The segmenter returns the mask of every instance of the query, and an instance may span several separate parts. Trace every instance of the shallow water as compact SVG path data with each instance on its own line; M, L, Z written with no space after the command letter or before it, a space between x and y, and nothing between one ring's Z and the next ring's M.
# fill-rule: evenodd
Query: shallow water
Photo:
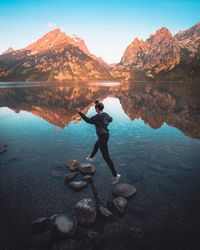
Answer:
M199 249L200 245L198 236L200 200L200 101L199 97L200 89L199 84L161 83L163 84L141 83L124 84L107 82L102 84L46 84L0 83L0 146L7 145L7 152L0 156L0 212L0 249L32 249L34 243L30 229L30 222L39 217L57 213L70 212L77 201L84 197L92 197L91 190L87 188L80 192L76 193L63 184L64 176L68 171L63 164L72 157L82 163L90 152L96 139L95 130L93 126L82 121L76 113L76 108L81 107L88 116L95 115L93 101L98 98L105 103L105 110L114 118L109 127L110 131L109 150L118 171L122 174L122 182L133 184L137 190L137 194L128 201L128 206L124 216L107 222L101 230L103 240L98 249L147 249ZM97 168L97 172L94 177L94 181L101 200L105 203L112 200L111 189L111 174L99 151L94 163ZM56 178L51 176L51 170L57 168L62 171L62 176Z

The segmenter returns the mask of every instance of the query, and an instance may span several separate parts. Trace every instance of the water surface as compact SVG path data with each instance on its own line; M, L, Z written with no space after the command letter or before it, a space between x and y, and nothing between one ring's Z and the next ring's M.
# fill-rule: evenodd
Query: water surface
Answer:
M7 145L7 151L4 155L0 155L0 200L1 204L0 209L0 249L32 249L34 242L30 229L30 222L40 216L50 215L56 213L70 212L76 201L82 198L92 196L89 187L81 192L76 193L63 184L64 176L68 171L64 166L65 162L72 158L82 162L91 151L94 143L97 138L93 126L82 121L76 112L76 107L80 107L89 117L95 114L93 103L98 97L105 105L105 111L113 117L113 121L110 125L110 139L109 143L110 153L118 171L122 174L122 182L133 184L137 190L136 196L130 199L124 216L110 221L100 229L103 239L99 249L119 249L171 249L199 249L200 245L198 236L200 200L199 188L200 178L200 102L199 95L200 86L196 84L164 83L160 84L144 83L136 83L124 84L107 82L102 84L46 84L0 83L0 146ZM98 170L94 177L94 181L100 197L103 203L112 200L111 189L111 173L98 152L94 163ZM51 177L51 171L56 168L62 169L63 176L59 178Z

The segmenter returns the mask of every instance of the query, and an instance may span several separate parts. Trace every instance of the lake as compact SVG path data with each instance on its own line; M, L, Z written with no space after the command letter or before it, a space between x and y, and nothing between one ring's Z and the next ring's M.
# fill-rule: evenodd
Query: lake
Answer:
M131 83L105 82L103 83L59 83L0 83L0 147L5 147L7 151L0 156L0 249L57 249L55 241L47 248L44 242L33 235L30 226L31 222L41 216L48 216L55 213L70 212L76 202L85 197L93 197L89 187L79 192L75 192L64 183L64 177L69 171L64 164L70 159L75 159L82 163L92 150L93 145L97 138L94 126L82 121L76 111L79 106L89 117L95 114L94 103L96 99L103 101L107 113L114 118L109 127L110 133L109 148L111 157L118 171L122 176L120 181L134 185L137 190L136 195L128 200L128 206L123 217L117 216L103 223L99 222L94 225L95 230L101 235L101 240L93 249L200 249L199 233L200 211L200 84L172 83ZM94 164L97 169L93 179L101 200L104 204L112 200L112 187L111 172L98 151ZM59 177L51 176L54 170L58 170L63 174Z

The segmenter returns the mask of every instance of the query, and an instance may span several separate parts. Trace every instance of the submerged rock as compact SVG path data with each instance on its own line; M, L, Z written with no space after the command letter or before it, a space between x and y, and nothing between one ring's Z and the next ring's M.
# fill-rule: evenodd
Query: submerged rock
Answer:
M70 160L65 164L67 168L68 167L71 171L75 171L79 169L80 165L81 164L77 163L79 162L73 159L71 160Z
M92 178L92 176L90 175L85 175L83 178L84 181L90 181Z
M83 189L87 186L88 183L86 181L82 180L80 181L71 181L67 184L76 191L79 191Z
M11 157L11 160L18 160L20 158L18 156L15 156Z
M73 237L74 234L76 230L77 226L77 221L76 217L73 216L68 214L56 214L50 217L52 224L52 229L53 237L61 239L65 239Z
M41 217L37 219L31 223L31 227L32 227L34 233L38 233L43 231L48 225L50 221L48 217Z
M127 200L123 197L119 196L120 197L115 198L113 201L114 206L116 209L120 214L124 214L127 204Z
M85 233L87 238L92 241L96 241L99 237L100 236L99 233L90 229L88 231L87 229Z
M127 198L135 194L136 192L136 188L133 186L129 184L123 183L119 183L121 184L117 184L113 186L112 191L113 195L116 196L121 196Z
M52 177L61 177L62 175L62 171L58 169L52 169L51 174Z
M79 169L82 174L90 175L95 173L96 169L94 166L88 163L84 163L80 165Z
M74 213L77 218L77 219L81 224L86 225L93 223L94 223L97 215L96 209L96 205L93 199L89 198L85 198L76 203L74 209Z
M107 208L103 206L100 206L99 209L101 215L106 218L111 217L113 215L111 211Z
M1 148L0 150L0 154L4 154L7 150L5 148Z
M74 172L67 174L65 177L65 182L69 182L73 180L77 174L76 172Z

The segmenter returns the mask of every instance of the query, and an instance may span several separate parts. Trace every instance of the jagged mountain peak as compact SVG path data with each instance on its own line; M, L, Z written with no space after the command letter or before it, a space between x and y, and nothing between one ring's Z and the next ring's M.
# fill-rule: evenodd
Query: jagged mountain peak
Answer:
M150 41L155 40L159 41L157 40L168 39L172 39L173 37L172 33L170 32L168 28L164 27L161 27L161 28L157 30L154 34L151 34L149 38L148 37L147 42Z
M84 39L75 34L72 35L73 45L75 45L76 46L86 54L92 58L96 61L98 61L102 66L108 68L106 69L110 68L108 64L100 57L98 57L91 53L87 47L86 43L85 43Z
M82 38L79 36L75 34L73 34L72 37L73 40L77 42L84 41L83 38Z
M179 41L183 41L189 38L193 38L191 39L190 40L194 42L194 40L198 39L199 41L200 33L200 22L197 23L193 26L190 28L186 30L180 31L175 35L175 38L179 40Z
M16 51L11 47L9 47L9 48L5 50L2 54L3 55Z
M133 43L138 44L141 42L137 37L135 39L134 37Z
M171 35L171 33L167 27L162 27L155 32L157 33L170 33Z
M25 48L17 51L14 53L0 57L0 79L4 78L8 79L19 79L23 81L64 81L62 80L83 81L109 79L111 77L106 67L99 59L89 52L83 39L78 37L71 37L67 35L58 28L49 32Z
M185 76L192 78L199 78L200 38L200 21L187 30L180 32L173 37L170 31L165 27L160 28L145 41L141 40L136 37L130 44L125 51L120 63L113 67L107 64L100 58L92 54L88 49L83 39L77 35L69 36L59 28L52 30L33 43L22 49L0 56L0 80L25 80L29 81L34 80L70 80L74 81L79 80L84 81L98 79L121 79L126 81L133 80L138 80L161 79L167 77L168 73L174 78L174 71L178 79L184 79Z
M72 43L72 39L68 36L67 36L65 32L62 32L60 28L57 28L47 33L43 36L34 42L23 49L24 50L30 50L32 55L33 54L34 54L42 52L56 47L62 45L66 45L70 43Z
M90 53L90 51L89 51L83 38L80 37L75 34L73 34L72 37L73 45L77 46L85 53L89 55Z
M62 33L63 33L60 28L56 28L52 30L45 34L44 36L57 35L61 34Z

